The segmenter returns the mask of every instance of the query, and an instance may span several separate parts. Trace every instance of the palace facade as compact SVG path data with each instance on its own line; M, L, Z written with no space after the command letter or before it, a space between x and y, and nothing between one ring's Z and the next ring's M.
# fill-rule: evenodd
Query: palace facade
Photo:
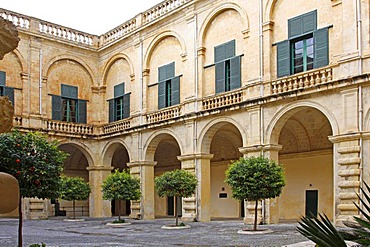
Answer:
M115 169L129 169L130 173L140 178L142 195L141 200L128 202L122 206L123 212L135 218L153 219L174 214L174 210L179 210L184 220L208 221L212 219L243 218L247 222L253 219L253 202L238 202L231 197L231 189L224 181L228 164L242 156L262 155L285 165L286 185L279 198L263 201L259 208L259 218L266 223L272 223L296 221L307 212L325 213L337 224L359 213L352 201L358 202L356 194L364 181L369 181L370 141L370 17L370 0L249 0L166 0L100 36L93 35L0 8L0 16L13 22L18 28L20 42L17 49L7 55L0 62L0 94L8 96L13 103L15 111L14 126L23 131L41 131L60 143L60 149L70 154L65 163L65 175L70 176L81 176L92 185L90 200L79 202L77 209L81 215L93 217L108 217L115 214L118 203L102 200L101 183ZM195 174L199 182L196 192L192 198L183 198L179 208L174 208L173 198L159 198L154 192L154 178L167 170L184 169ZM54 205L50 200L26 199L24 205L27 218L43 218L54 214ZM68 214L71 209L69 202L62 201L59 208Z

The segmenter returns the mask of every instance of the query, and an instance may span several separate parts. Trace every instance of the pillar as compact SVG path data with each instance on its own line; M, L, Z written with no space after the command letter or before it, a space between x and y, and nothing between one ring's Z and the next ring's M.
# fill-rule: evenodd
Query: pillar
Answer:
M89 181L92 190L91 193L89 204L90 217L111 217L111 202L107 200L103 200L102 189L101 187L103 182L111 173L112 167L102 166L95 166L91 167L86 167L89 172Z
M154 198L155 194L154 187L154 167L156 164L156 162L148 161L139 161L135 162L131 162L127 164L130 169L130 173L134 176L138 177L140 179L141 191L142 195L140 201L132 201L130 218L139 218L147 220L151 220L155 219L155 202Z

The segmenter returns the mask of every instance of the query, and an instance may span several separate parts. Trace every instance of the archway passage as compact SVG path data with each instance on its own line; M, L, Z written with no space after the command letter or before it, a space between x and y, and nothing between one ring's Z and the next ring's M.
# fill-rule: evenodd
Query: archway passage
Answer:
M239 148L243 146L242 137L238 129L233 125L229 123L218 123L208 131L215 131L210 146L210 153L214 155L210 162L211 162L210 176L211 178L211 219L220 219L244 217L244 204L232 198L232 194L231 189L224 181L226 177L225 173L228 167L231 162L239 159L243 155L239 152Z
M59 149L69 154L67 158L64 163L64 175L68 177L79 177L83 178L85 182L89 182L89 175L87 170L88 164L87 158L85 156L75 145L71 144L64 144L60 146L59 145ZM59 200L55 205L55 211L56 215L62 215L71 216L73 212L72 201ZM85 200L83 201L76 201L75 203L76 217L83 216L89 216L89 200Z
M117 169L120 171L126 170L128 171L129 169L127 165L130 159L129 160L129 155L126 148L122 145L120 144L116 144L115 146L115 150L112 157L111 166L113 167L113 171ZM116 200L112 200L111 205L111 212L113 216L118 216L119 212L122 215L130 215L131 211L131 206L130 201L121 201L120 203ZM120 211L118 211L119 206L120 207Z
M181 155L180 148L176 140L171 136L167 134L163 134L157 138L161 138L158 144L154 155L154 159L157 163L154 169L154 175L155 177L159 176L165 172L170 171L177 169L181 169L181 162L176 157ZM169 216L174 216L175 210L174 197L159 197L157 193L155 193L155 217L157 218ZM177 211L179 216L181 216L182 212L181 204L181 200L182 199L178 198L178 206Z
M285 169L286 184L279 199L279 222L298 221L302 215L325 213L331 219L333 219L333 179L334 175L333 170L333 146L327 137L332 135L332 128L326 116L318 110L310 107L301 107L286 113L278 123L280 130L278 142L283 147L279 152L279 163L283 164Z

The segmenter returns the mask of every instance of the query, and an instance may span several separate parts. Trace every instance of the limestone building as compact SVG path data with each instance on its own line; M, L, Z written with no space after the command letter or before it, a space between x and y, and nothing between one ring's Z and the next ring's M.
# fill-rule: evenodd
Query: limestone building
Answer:
M24 131L43 131L51 140L60 140L60 149L71 154L64 165L67 176L81 176L92 185L93 190L89 200L79 204L81 214L93 217L105 217L115 213L117 204L102 200L101 187L102 181L114 168L127 169L140 178L143 197L140 201L127 202L122 209L133 217L152 219L174 214L173 198L159 198L154 191L154 178L165 171L182 168L196 174L199 182L195 196L182 199L181 213L184 220L208 221L217 218L252 218L253 207L232 199L230 189L224 182L224 173L230 161L242 156L263 155L284 164L286 176L286 186L278 199L262 201L258 216L266 223L296 221L308 211L324 213L337 223L358 214L353 202L363 181L369 181L370 141L370 87L369 83L370 61L369 0L249 0L166 0L100 36L93 35L0 8L0 16L11 21L17 26L20 40L18 48L4 57L0 64L0 94L9 96L13 102L15 111L14 125ZM32 218L53 213L51 202L30 199L25 202L28 217ZM68 202L61 202L61 209L68 210Z

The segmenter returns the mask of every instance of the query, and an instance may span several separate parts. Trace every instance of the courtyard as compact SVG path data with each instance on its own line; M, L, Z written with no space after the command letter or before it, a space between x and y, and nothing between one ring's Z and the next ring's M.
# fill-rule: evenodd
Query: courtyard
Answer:
M62 216L45 220L28 220L24 221L23 232L23 246L28 246L35 243L45 243L47 247L58 246L68 247L77 246L186 246L284 246L301 242L308 241L296 231L297 224L288 224L266 225L259 226L259 228L270 228L273 232L265 234L245 235L236 232L246 227L241 221L234 220L226 221L196 222L189 222L191 229L171 230L161 229L162 225L174 224L174 219L140 220L127 220L133 224L122 227L110 227L105 224L111 222L116 218L87 218L83 221L76 222L64 221ZM2 218L0 221L0 247L11 247L17 245L18 220L14 218Z

